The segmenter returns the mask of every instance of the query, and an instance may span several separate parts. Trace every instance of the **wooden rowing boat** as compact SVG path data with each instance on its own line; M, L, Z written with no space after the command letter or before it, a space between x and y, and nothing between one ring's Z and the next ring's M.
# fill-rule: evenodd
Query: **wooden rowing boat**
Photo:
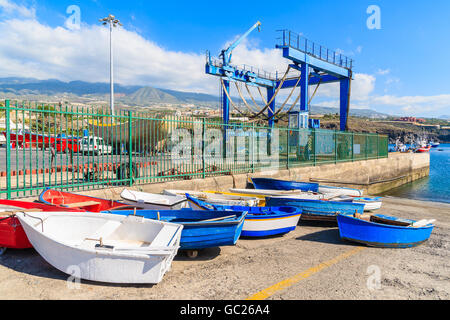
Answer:
M16 212L31 211L35 212L48 211L60 211L75 212L81 210L65 208L37 203L28 202L11 200L0 200L0 255L4 253L7 248L12 249L27 249L32 247L19 221L15 215Z
M362 214L364 213L364 204L361 204L349 202L342 202L318 200L310 200L274 197L267 197L266 202L267 206L293 206L302 209L302 220L323 221L336 222L336 216L339 214L353 214L357 213Z
M406 248L416 246L428 240L433 230L435 220L427 220L417 221L382 215L347 215L339 214L337 218L338 225L341 238L346 240L363 244L373 247L394 248Z
M282 191L300 190L306 192L319 192L319 184L315 183L311 183L292 181L288 181L275 179L263 178L252 178L251 181L255 189L264 190L284 190Z
M245 196L252 196L257 197L261 199L265 199L267 197L297 197L307 199L316 200L323 199L325 195L321 194L312 192L304 192L300 190L292 190L288 191L278 190L268 190L246 189L239 189L233 188L229 190L233 194Z
M115 210L130 209L134 206L121 202L93 197L60 191L52 189L46 189L39 197L39 201L48 205L54 205L66 208L74 208L81 209L88 212L101 212L111 210Z
M194 203L205 210L225 210L226 212L235 211L244 211L248 212L244 224L241 236L244 237L264 237L285 234L295 230L301 216L303 210L293 207L253 207L231 206L227 206L215 205L202 201L191 196L188 196L188 200Z
M146 210L176 210L184 208L189 208L189 205L185 196L175 196L167 195L155 194L124 189L121 194L124 203L134 206L136 206Z
M360 197L363 196L363 190L341 187L328 186L324 185L320 185L316 183L312 183L292 181L288 181L275 179L263 178L252 178L251 181L255 189L262 190L280 190L284 191L299 190L305 192L312 192L324 194L325 198L333 196L356 196Z
M42 213L38 214L22 213L16 214L34 248L47 262L62 272L87 280L110 283L151 283L155 284L160 282L166 272L170 269L171 263L178 251L183 225L145 219L141 217L96 213Z
M136 215L138 215L148 219L152 219L180 224L184 226L181 237L180 244L180 248L186 250L195 250L214 247L227 246L235 245L240 236L246 215L246 211L234 211L232 212L223 210L211 211L197 211L189 209L184 209L180 210L142 210L136 211ZM125 215L135 214L133 211L111 211L112 214Z
M214 204L223 205L228 205L251 206L256 206L261 205L259 199L255 197L247 196L240 196L220 194L213 194L205 192L194 191L188 190L164 190L163 194L168 195L173 195L171 196L179 195L186 196L187 193L198 198ZM197 207L193 207L193 209L200 209Z

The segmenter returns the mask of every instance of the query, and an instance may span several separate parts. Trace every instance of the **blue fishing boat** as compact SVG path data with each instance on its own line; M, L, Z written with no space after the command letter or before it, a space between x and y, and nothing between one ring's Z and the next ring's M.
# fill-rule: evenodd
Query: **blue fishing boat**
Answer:
M280 206L290 206L302 209L302 213L301 220L326 221L336 222L336 216L339 214L354 214L356 213L363 214L365 205L361 203L343 202L316 200L308 200L292 198L276 197L266 197L266 206L271 206L275 207Z
M330 199L333 201L340 202L347 202L360 203L364 204L364 211L372 211L376 210L381 209L382 205L382 198L380 197L357 197L345 196L341 196L339 197L334 198Z
M417 221L381 215L363 216L343 215L339 214L337 220L341 238L350 241L364 244L368 246L390 248L406 248L416 246L428 240L434 227L433 220L425 220Z
M284 190L282 191L300 190L306 192L319 192L319 184L315 183L311 183L291 181L287 181L274 179L264 178L252 178L251 180L255 189L264 190Z
M440 145L440 143L438 142L430 142L430 143L433 149L434 148L438 148Z
M125 211L107 211L110 213L120 215L134 215L141 216L147 219L159 220L183 225L180 247L186 250L193 250L223 246L235 245L241 234L246 214L248 213L241 211L208 211L185 209L179 210L161 210L163 211L149 210Z
M255 189L262 190L280 190L284 191L299 190L305 192L312 192L317 193L328 194L336 196L342 195L347 196L356 196L358 197L363 196L363 190L355 189L351 188L330 186L324 185L320 185L317 183L309 183L305 182L289 181L267 178L252 178L251 181Z
M187 199L198 207L208 210L241 211L248 212L244 224L241 236L244 237L264 237L285 234L295 230L302 213L301 209L293 207L251 207L235 206L213 205L198 199L187 194Z

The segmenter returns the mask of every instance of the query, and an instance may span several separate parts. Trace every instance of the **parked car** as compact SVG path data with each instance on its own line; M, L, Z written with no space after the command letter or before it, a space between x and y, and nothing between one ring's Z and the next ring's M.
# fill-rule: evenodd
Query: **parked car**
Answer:
M78 145L79 152L86 154L100 155L101 154L112 154L113 149L112 146L108 145L104 142L103 138L97 137L89 136L87 137L83 137L83 138L79 140L79 147Z

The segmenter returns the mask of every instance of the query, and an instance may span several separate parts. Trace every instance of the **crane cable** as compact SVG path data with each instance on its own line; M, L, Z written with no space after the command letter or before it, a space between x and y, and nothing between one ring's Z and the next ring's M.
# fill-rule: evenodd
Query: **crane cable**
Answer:
M286 80L288 74L291 68L291 66L289 65L285 74L282 79L282 80L279 85L274 94L270 100L266 105L260 112L255 115L249 118L254 118L258 117L266 111L270 106L281 89L283 85Z
M246 82L245 85L245 86L248 93L251 99L256 107L257 108L259 108L259 106L255 100ZM267 101L263 96L260 90L260 87L257 87L257 88L260 93L262 100L265 106L266 103L267 105Z
M283 110L285 106L292 96L299 83L300 82L302 77L300 76L296 84L293 88L291 92L285 101L282 105L279 110L270 117L268 117L268 120L272 120L275 117ZM298 102L301 96L301 91L297 98L293 104L290 108L288 112L290 112Z
M320 78L318 83L314 91L312 96L310 97L308 103L308 105L309 107L312 100L315 96L322 81L322 78ZM293 104L293 105L287 112L285 116L281 117L278 118L280 119L285 118L285 117L294 107L297 103L299 99ZM311 76L310 77L311 79Z
M285 74L282 79L282 80L275 93L271 99L263 109L258 113L251 116L250 115L250 119L253 119L258 117L266 111L270 106L279 92L284 83L291 68L291 66L288 66L288 67ZM243 112L238 109L232 100L228 91L225 86L224 81L222 76L221 78L221 82L223 90L234 109L239 113L244 116L246 116Z
M229 93L225 86L223 78L221 77L220 79L223 90L225 93L233 108L240 114L245 117L247 117L247 115L245 114L236 106L231 98Z
M264 96L261 92L260 87L258 87L258 90L261 96L262 100L266 105L267 103L267 101Z
M241 91L240 87L236 81L235 83L236 87L239 94L245 105L250 112L254 114L255 112L249 105L246 100Z

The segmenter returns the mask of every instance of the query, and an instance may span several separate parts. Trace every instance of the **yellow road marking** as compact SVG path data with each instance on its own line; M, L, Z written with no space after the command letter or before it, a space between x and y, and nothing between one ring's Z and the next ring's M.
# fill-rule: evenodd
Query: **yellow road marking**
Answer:
M328 261L322 263L305 271L285 280L280 282L257 293L246 299L247 300L264 300L268 298L278 292L282 290L286 289L299 282L322 270L331 266L338 263L338 262L358 253L367 248L363 247L359 247L340 255Z

